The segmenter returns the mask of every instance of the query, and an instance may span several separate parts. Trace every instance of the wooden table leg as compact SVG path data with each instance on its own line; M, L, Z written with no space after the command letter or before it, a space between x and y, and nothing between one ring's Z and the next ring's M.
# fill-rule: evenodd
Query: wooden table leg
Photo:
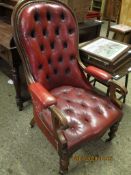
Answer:
M127 89L128 84L129 74L127 73L125 77L125 86ZM123 100L123 103L127 102L126 101L126 95Z
M19 109L19 111L22 111L23 107L23 103L21 95L20 80L19 81L18 69L17 71L15 67L13 67L12 72L13 80L15 88L16 94L16 103Z
M21 85L19 72L20 60L18 53L16 48L14 48L14 50L13 48L11 52L12 54L12 74L15 88L16 94L16 103L19 109L19 111L22 111L23 107L23 102L21 94Z
M127 89L128 84L129 74L126 74L125 79L125 86Z

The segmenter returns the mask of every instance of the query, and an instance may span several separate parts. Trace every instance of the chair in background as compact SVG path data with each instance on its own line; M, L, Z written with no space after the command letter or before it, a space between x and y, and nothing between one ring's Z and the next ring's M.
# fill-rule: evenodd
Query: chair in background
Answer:
M131 27L123 24L119 24L120 14L121 10L122 0L109 0L109 9L110 9L109 11L110 15L109 13L108 27L106 37L110 36L109 35L110 30L111 31L114 32L113 39L120 40L118 41L125 42L123 41L127 42L125 41L129 42L128 41L127 37L130 37L131 31ZM116 23L115 25L111 25L111 21L112 21ZM115 15L115 19L114 17Z
M78 47L78 28L76 19L70 9L65 5L57 1L49 1L41 0L37 1L31 0L25 0L19 2L13 13L12 19L12 23L14 30L15 41L23 62L29 90L32 98L34 114L34 117L31 122L32 127L36 123L43 133L56 149L60 157L60 174L64 174L68 170L69 160L73 153L91 140L101 137L110 127L110 129L108 141L112 140L118 127L118 125L122 117L121 103L116 98L115 92L118 90L123 94L127 92L117 84L111 80L112 76L104 71L93 66L84 67L79 58ZM88 81L83 72L90 74L104 82L108 83L110 90L109 97L103 96L97 93Z
M95 19L100 20L101 15L100 12L96 11L90 11L92 10L88 11L87 16L86 14L86 19Z

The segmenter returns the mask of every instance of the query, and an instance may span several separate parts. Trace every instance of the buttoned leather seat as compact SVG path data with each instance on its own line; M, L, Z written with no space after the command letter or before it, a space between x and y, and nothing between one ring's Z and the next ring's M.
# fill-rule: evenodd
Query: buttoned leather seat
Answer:
M30 94L31 94L33 105L34 117L31 123L33 127L35 122L47 138L57 150L60 157L60 173L62 174L68 170L69 158L75 151L90 140L100 137L110 128L109 139L110 141L114 136L119 122L122 116L121 104L116 97L115 92L119 90L120 93L125 94L127 90L125 90L111 80L112 76L108 73L98 68L91 66L84 67L79 58L78 47L78 30L76 18L69 7L57 1L46 1L42 0L36 1L30 0L26 0L18 3L13 13L12 22L15 40L18 50L23 62L24 67ZM108 83L110 90L109 97L103 96L96 92L86 77L86 73L104 82Z
M68 141L68 149L73 149L73 147L83 144L85 141L90 140L102 135L106 130L106 129L114 123L119 119L121 119L122 113L107 97L104 97L88 90L85 90L81 88L78 88L70 86L62 86L51 90L51 94L55 97L57 101L56 105L65 116L67 119L69 126L69 128L64 131L63 132L63 133ZM53 133L53 126L51 120L51 114L49 110L45 108L42 112L41 119L43 123L45 123L49 130Z

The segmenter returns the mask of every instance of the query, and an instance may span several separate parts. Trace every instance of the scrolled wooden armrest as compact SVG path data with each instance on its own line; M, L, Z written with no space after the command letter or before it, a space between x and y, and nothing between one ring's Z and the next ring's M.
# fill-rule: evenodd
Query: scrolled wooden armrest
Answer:
M62 148L67 147L67 141L64 135L63 134L62 130L64 130L68 128L69 128L69 126L68 122L63 113L61 113L61 111L54 105L53 105L48 108L50 109L52 116L53 126L56 139L59 141L57 142L61 144L59 146Z
M118 83L112 80L110 80L108 81L109 91L109 96L112 101L113 102L120 108L122 108L122 103L118 98L117 100L116 93L116 92L122 95L122 97L125 97L127 93L127 89L125 87L121 87Z
M61 128L59 128L59 126L57 126L59 129L64 129L70 128L69 127L68 122L66 118L62 112L54 105L53 105L49 107L50 110L53 118L55 123L55 119L59 121L58 125L59 123L60 127Z

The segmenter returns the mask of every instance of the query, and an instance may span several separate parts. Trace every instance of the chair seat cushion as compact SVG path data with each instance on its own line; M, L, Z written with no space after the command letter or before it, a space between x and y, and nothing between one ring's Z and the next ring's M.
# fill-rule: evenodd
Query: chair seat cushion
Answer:
M63 133L68 141L68 148L71 149L76 146L76 147L85 142L85 140L90 140L93 138L97 137L105 132L107 129L109 127L121 118L122 114L121 110L120 110L112 103L108 97L103 96L99 95L94 92L85 90L80 88L77 88L69 86L62 86L57 88L56 88L51 91L51 94L56 97L57 101L57 106L63 113L67 119L69 123L69 128L64 131ZM53 129L50 111L48 109L44 109L43 111L43 115L41 116L41 120L45 123L49 130L53 131Z

